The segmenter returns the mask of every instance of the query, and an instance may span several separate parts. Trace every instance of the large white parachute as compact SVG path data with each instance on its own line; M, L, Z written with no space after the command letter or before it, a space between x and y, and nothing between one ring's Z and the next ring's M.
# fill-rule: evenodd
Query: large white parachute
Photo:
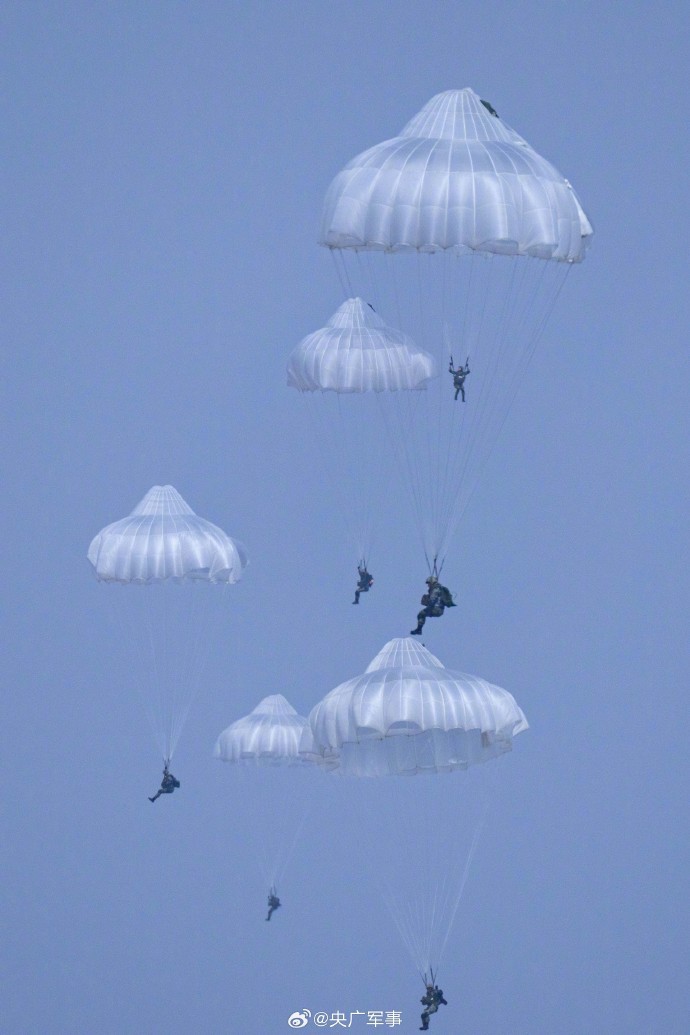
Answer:
M389 641L371 662L363 675L351 679L332 690L310 713L310 725L316 750L326 760L337 760L343 775L372 776L449 772L487 761L511 749L513 736L529 727L524 715L510 693L480 678L449 670L419 642L406 638Z
M235 721L221 733L215 745L214 756L230 764L234 782L234 792L240 794L245 812L249 801L255 822L247 833L255 839L254 851L260 865L266 888L277 890L303 830L309 808L315 767L312 760L311 737L308 719L298 714L283 695L277 694L266 697L247 715Z
M107 526L93 538L87 553L97 579L110 586L108 593L124 644L136 654L132 670L139 685L155 737L166 764L171 760L201 678L203 663L214 632L214 620L221 616L224 589L240 579L248 561L246 548L215 525L197 515L171 485L152 487L129 516Z
M449 670L422 645L408 638L389 641L362 674L338 686L313 708L309 717L310 729L301 746L305 755L330 767L342 788L345 805L353 809L363 830L362 842L381 856L369 865L381 878L383 894L405 943L422 975L438 972L486 814L497 758L511 750L513 738L528 728L527 720L512 695L480 678Z
M332 182L324 203L321 242L331 248L471 252L478 251L507 255L524 255L569 262L581 260L593 229L568 181L515 132L490 111L470 88L443 92L429 101L395 138L376 145L354 158Z
M324 201L320 239L334 257L344 295L365 297L385 321L391 321L436 358L440 374L422 400L411 446L402 443L398 459L411 491L417 523L430 570L441 568L453 532L474 491L570 266L583 260L593 229L569 181L494 113L470 88L438 94L393 138L372 147L355 157L333 180ZM450 356L455 364L470 367L465 386L466 402L454 398Z

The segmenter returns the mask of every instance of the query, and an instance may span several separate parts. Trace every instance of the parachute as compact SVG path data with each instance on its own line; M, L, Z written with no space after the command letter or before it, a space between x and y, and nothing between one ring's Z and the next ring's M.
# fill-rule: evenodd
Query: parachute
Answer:
M303 766L308 763L300 752L301 737L309 728L308 720L297 713L284 696L279 694L266 697L246 716L234 722L219 735L214 751L214 757L233 764L250 765L266 767L271 766Z
M434 358L417 348L409 336L386 325L372 307L359 298L351 298L342 304L325 327L305 337L290 356L288 364L288 384L303 392L333 392L339 394L425 390L427 381L436 375Z
M343 303L324 327L305 337L289 356L287 368L288 384L307 398L316 427L315 436L323 452L326 465L337 469L342 498L341 512L346 515L351 537L357 548L360 563L365 567L370 556L375 526L376 497L371 497L371 484L379 485L379 498L385 491L383 484L392 465L384 443L386 427L392 427L395 436L402 427L411 427L417 411L415 397L425 392L429 381L437 375L435 360L431 355L418 348L409 336L387 325L378 313L361 298L350 298Z
M437 359L441 373L423 400L425 411L415 426L413 447L399 450L399 463L411 490L416 519L430 570L440 570L453 532L474 491L569 268L582 260L594 230L569 182L469 88L437 94L396 136L356 156L332 181L324 201L320 242L332 252L345 296L360 294ZM456 364L470 361L466 404L454 400L446 364L454 352Z
M314 764L307 756L311 742L308 720L297 713L284 696L279 694L266 697L246 716L236 721L221 733L215 745L214 756L230 764L244 803L253 801L255 852L260 864L265 887L275 889L279 886L304 826L308 811Z
M144 699L153 732L166 764L171 760L199 684L207 643L212 635L211 618L220 614L224 589L239 580L248 562L246 548L212 523L196 515L172 485L152 487L129 516L105 527L93 538L87 554L98 580L109 584L123 641L134 649Z
M372 819L373 828L363 840L369 848L377 843L387 857L368 867L383 876L385 898L404 941L422 977L438 973L486 813L495 760L511 750L513 738L528 728L528 721L510 693L484 680L448 669L421 644L406 638L389 641L362 674L334 688L309 714L310 731L301 745L304 755L331 768L341 777L349 803L358 812L360 824Z

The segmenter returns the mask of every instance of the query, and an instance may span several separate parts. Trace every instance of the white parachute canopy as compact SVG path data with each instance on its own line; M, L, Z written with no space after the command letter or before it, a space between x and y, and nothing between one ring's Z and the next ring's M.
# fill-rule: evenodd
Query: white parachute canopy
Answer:
M314 764L300 748L311 743L308 719L298 714L283 695L277 694L266 697L247 715L235 721L219 735L213 756L229 763L240 794L232 797L233 804L241 801L243 808L248 809L253 821L248 835L255 839L254 852L259 861L266 888L276 890L279 886L302 833L310 805Z
M128 516L105 527L91 542L87 556L99 581L126 583L150 583L155 581L196 579L217 583L236 583L248 562L246 548L210 522L196 515L172 485L152 487Z
M391 456L391 443L404 448L411 437L418 410L416 397L425 393L429 381L437 376L436 362L431 355L418 347L408 335L386 324L363 298L347 298L324 327L305 337L289 356L287 367L288 385L297 389L305 399L305 407L315 424L313 435L326 467L335 471L341 499L339 509L358 552L358 560L366 566L370 557L378 509L387 492L387 480L395 481L394 450Z
M325 327L305 337L288 358L288 384L303 392L330 391L342 394L372 392L398 392L424 389L428 380L436 375L435 362L432 356L417 347L409 336L388 326L369 304L358 298L351 298L342 304Z
M469 252L524 255L567 262L580 261L593 230L569 182L514 131L488 110L476 93L469 88L444 92L431 99L395 138L383 142L354 157L332 182L324 202L321 242L332 248Z
M528 728L527 720L510 693L477 677L449 670L422 645L407 638L390 640L362 674L333 689L310 713L310 726L316 751L325 759L338 759L342 774L358 776L449 772L487 761L511 749L513 737Z
M123 643L135 653L132 669L139 684L153 731L166 764L171 759L201 679L203 663L214 634L214 624L221 614L225 587L239 581L248 562L246 547L209 521L198 516L171 485L152 487L128 517L108 525L93 538L87 556L99 581L113 587L108 590Z
M583 259L594 230L568 180L468 88L444 92L431 99L397 136L379 143L353 158L329 185L323 208L320 242L331 251L345 296L360 295L434 357L441 372L421 401L416 434L409 450L400 450L399 462L410 486L416 521L430 570L441 567L453 533L477 485L570 267ZM463 400L455 400L449 358L455 366L469 366Z
M379 875L385 898L403 940L422 976L438 973L486 814L499 757L511 749L514 736L528 728L528 721L510 693L484 680L448 669L422 645L406 637L388 642L363 673L333 689L310 712L311 735L302 744L303 753L336 769L346 808L351 808L362 829L358 842L366 845L367 871Z
M304 765L307 759L300 752L300 742L304 735L309 739L309 720L297 713L284 696L277 694L265 698L246 716L234 722L219 735L214 751L214 757L236 764L279 766Z

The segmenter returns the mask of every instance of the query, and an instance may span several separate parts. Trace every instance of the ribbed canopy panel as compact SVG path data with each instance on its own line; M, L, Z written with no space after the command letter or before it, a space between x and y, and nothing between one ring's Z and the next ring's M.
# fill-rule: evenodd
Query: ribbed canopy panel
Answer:
M196 515L176 490L169 485L153 487L128 516L105 527L91 542L87 555L99 580L124 583L148 583L167 580L202 580L221 583L237 583L248 562L246 548L212 523Z
M399 136L376 145L353 159L333 180L325 198L320 243L332 248L468 252L473 251L511 255L525 255L568 262L581 261L593 229L568 181L515 132L487 110L476 93L469 88L438 94L405 126Z

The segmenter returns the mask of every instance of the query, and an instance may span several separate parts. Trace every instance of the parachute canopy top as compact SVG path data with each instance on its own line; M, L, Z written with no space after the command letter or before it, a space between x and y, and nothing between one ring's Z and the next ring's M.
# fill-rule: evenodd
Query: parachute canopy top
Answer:
M217 583L233 583L238 582L248 562L247 551L243 544L231 538L220 528L195 514L182 497L171 485L152 487L129 516L105 527L92 539L87 555L99 581L126 583L148 583L171 580L200 580Z
M488 108L470 88L439 93L395 136L354 157L330 184L324 203L320 243L332 249L480 252L530 256L570 263L582 260L593 229L568 180Z
M322 759L337 763L342 773L356 776L449 771L486 761L511 749L513 736L529 728L527 720L510 693L477 677L449 670L423 646L406 637L388 642L370 664L365 673L336 687L311 711L309 719L315 746Z

